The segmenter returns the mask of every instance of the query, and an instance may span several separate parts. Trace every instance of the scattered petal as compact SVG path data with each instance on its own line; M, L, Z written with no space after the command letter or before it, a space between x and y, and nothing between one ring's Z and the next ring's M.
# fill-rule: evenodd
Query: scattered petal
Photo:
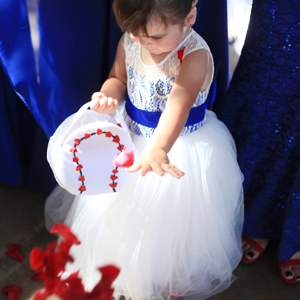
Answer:
M30 254L30 265L31 269L32 269L38 272L38 273L42 272L42 271L44 267L44 261L47 255L47 252L46 252L42 249L38 247L34 247L36 248L33 248Z
M12 252L18 250L20 250L18 249L22 246L19 244L11 244L8 246L8 250Z
M90 295L89 300L95 299L95 300L100 298L95 297L101 295L102 297L101 299L109 300L112 296L114 289L110 287L115 279L116 279L120 272L120 269L112 265L109 265L104 267L99 268L99 270L102 274L102 277L100 281L94 288L91 292Z
M22 262L24 261L24 257L22 253L17 249L19 249L21 245L19 244L10 244L8 247L9 251L5 253L7 254L6 255L21 263Z
M57 242L55 241L53 242L51 242L47 244L46 249L49 250L55 250L53 249L57 248Z
M64 238L57 247L56 243L47 244L47 250L45 251L37 247L33 249L30 255L30 263L31 267L39 270L37 274L32 275L32 279L39 279L45 281L44 288L37 291L34 296L33 300L45 300L50 296L54 294L63 300L110 300L113 293L113 289L111 285L114 280L118 275L120 270L116 267L112 266L101 267L99 270L102 274L101 280L95 287L91 293L85 291L82 283L82 279L78 277L79 271L72 274L65 280L61 280L61 275L65 268L67 262L73 261L73 258L70 256L69 251L71 246L81 244L77 237L73 234L69 227L64 224L55 224L49 232L58 234ZM15 297L9 300L16 300Z
M11 300L18 300L20 296L21 292L22 294L22 289L19 287L15 285L11 285L11 286L4 287L1 291L4 293L8 293L8 299Z
M63 237L64 241L61 242L59 246L60 251L64 254L62 255L68 255L69 250L72 245L78 245L81 243L80 242L77 237L73 234L70 228L66 225L62 223L58 223L53 226L50 231L51 233L55 233Z
M126 147L124 147L124 149L112 162L115 166L120 167L129 167L133 165L134 161L134 149L131 150L127 152L126 149Z
M61 260L60 256L58 252L52 252L47 255L44 260L46 276L48 278L55 278L60 272L64 270L65 264L62 263Z
M42 279L41 274L37 273L31 276L32 281L33 280L45 280L43 279Z

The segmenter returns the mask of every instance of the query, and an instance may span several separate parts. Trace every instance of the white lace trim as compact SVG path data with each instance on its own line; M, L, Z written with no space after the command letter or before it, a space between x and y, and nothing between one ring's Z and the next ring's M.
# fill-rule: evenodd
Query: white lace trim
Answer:
M192 30L186 38L157 65L148 66L143 63L141 57L141 46L136 42L132 41L127 32L124 39L126 60L127 82L127 91L132 103L139 109L155 112L161 112L165 109L166 102L171 91L177 75L180 64L177 54L178 49L185 47L183 58L194 51L201 49L206 49L211 54L209 47L202 37ZM135 122L126 114L125 120L129 128L135 133L149 138L153 133L155 129L143 126ZM194 103L193 107L201 106L207 98L210 86L207 89L199 92L198 96ZM189 133L201 127L205 120L196 124L184 128L181 135Z

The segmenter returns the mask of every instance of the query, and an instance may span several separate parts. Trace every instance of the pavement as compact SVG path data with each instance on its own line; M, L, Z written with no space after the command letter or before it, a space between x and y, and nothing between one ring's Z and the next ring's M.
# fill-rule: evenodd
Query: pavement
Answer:
M33 295L36 290L43 287L43 282L31 280L31 276L36 272L30 270L29 263L29 255L32 249L37 246L45 249L46 244L57 239L46 230L44 224L44 217L43 213L45 200L48 195L28 189L22 185L18 186L12 186L0 184L0 290L9 285L16 285L22 288L23 292L18 300L32 300ZM292 285L286 284L279 276L277 268L276 250L278 245L278 241L272 241L268 246L265 253L259 261L249 265L240 264L234 272L237 278L233 283L229 289L210 298L210 300L300 300L300 284ZM25 260L20 263L7 256L5 253L9 244L21 244L20 251L24 254ZM8 300L8 295L0 292L0 300Z

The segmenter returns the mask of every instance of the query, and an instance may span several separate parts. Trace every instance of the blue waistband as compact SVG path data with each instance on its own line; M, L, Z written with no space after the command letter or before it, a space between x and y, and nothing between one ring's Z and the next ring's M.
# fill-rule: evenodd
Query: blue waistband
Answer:
M126 111L128 115L132 120L141 125L152 128L156 128L160 118L162 112L153 112L140 109L133 105L128 95L127 96L125 106ZM208 104L212 105L214 101L216 90L216 84L217 83L213 82L209 94L205 103L197 107L193 107L190 111L189 116L185 125L186 126L190 126L199 123L203 121L205 117L205 111Z

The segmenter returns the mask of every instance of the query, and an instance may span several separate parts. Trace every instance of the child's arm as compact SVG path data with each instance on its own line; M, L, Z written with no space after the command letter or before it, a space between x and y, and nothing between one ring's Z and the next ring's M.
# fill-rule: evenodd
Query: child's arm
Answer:
M176 178L180 178L185 174L170 163L167 154L171 149L176 140L180 134L188 118L190 109L191 109L197 97L199 92L207 81L207 74L211 75L212 69L212 63L209 53L205 50L201 49L191 53L185 57L181 66L177 77L167 102L166 107L162 114L156 129L148 144L142 154L138 162L131 167L127 169L130 173L141 169L141 175L144 176L148 171L153 171L162 176L167 173Z
M102 86L100 92L97 92L92 95L92 100L90 108L100 113L105 114L109 114L114 112L117 110L118 106L126 97L126 84L127 80L126 71L125 61L124 38L124 33L119 42L115 59L111 70L107 79Z

